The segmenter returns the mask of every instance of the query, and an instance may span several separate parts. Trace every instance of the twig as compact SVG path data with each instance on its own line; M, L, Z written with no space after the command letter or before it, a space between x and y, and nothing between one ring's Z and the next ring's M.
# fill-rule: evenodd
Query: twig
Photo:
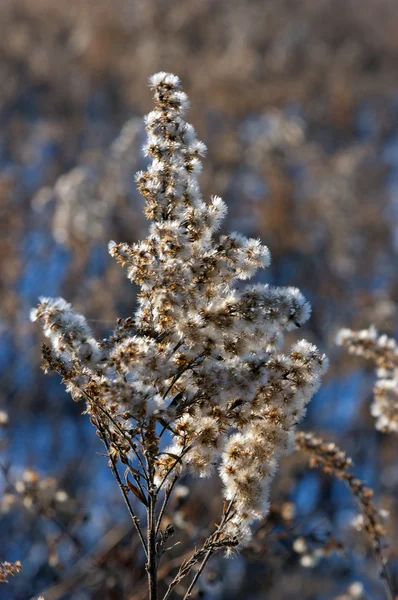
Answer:
M191 594L193 588L212 554L221 548L226 547L237 546L237 540L223 540L219 541L219 538L225 525L231 517L231 513L234 502L234 499L232 499L225 511L222 519L215 532L206 539L201 549L196 551L191 557L191 558L181 564L179 571L170 584L162 600L167 600L171 594L174 587L184 579L190 572L197 562L202 561L198 572L195 576L188 589L187 593ZM188 599L188 594L184 597Z
M206 554L203 560L192 581L185 595L183 600L187 600L191 595L191 593L195 585L202 573L207 563L214 551L211 547Z
M163 517L169 500L173 489L178 479L178 475L176 475L170 485L168 489L166 490L164 500L161 509L159 513L157 522L156 527L156 533L158 533L160 528Z
M146 459L149 484L148 495L147 520L147 538L148 558L146 568L148 577L149 595L149 600L157 600L158 596L157 573L157 560L156 543L157 541L155 516L156 512L157 490L154 484L154 478L155 472L153 456L151 449L145 455ZM154 433L155 421L151 419L148 430L148 435Z
M183 600L186 600L190 597L194 587L202 573L208 561L212 555L216 550L210 547L203 560L190 585L185 595ZM234 500L231 500L225 512L222 520L215 535L216 535L216 541L218 541L218 538L224 526L229 519L230 515L233 505Z
M102 435L102 439L106 447L107 451L110 461L110 467L113 474L118 484L131 517L138 534L144 550L146 556L148 556L147 547L137 516L136 516L129 500L128 495L119 475L116 465L111 453L110 445L103 428L99 420L97 426Z
M85 389L80 389L81 393L83 394L87 401L93 404L97 408L108 418L123 437L124 437L131 447L137 458L143 470L143 475L145 479L146 477L145 470L143 462L141 457L136 449L134 440L123 430L117 422L96 399L89 395ZM52 365L53 370L60 375L63 379L65 378L64 374L57 369Z

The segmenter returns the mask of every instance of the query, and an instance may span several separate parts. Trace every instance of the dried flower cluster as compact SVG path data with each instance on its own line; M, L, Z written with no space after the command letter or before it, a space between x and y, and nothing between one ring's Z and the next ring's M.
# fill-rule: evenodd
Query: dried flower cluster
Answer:
M259 269L269 266L269 252L257 239L248 239L238 234L216 235L227 209L221 198L213 197L208 204L202 200L197 180L206 146L197 140L194 128L182 119L189 102L176 76L160 72L151 78L156 107L145 119L148 138L144 151L152 160L147 170L137 174L138 187L146 200L145 216L153 222L146 240L132 244L110 242L109 251L127 270L129 279L141 287L135 318L120 319L112 336L98 343L83 317L62 299L43 299L31 317L40 322L52 345L43 347L47 367L60 373L75 400L86 399L87 410L108 450L114 472L141 537L142 531L127 496L131 492L146 506L148 514L148 541L142 540L147 553L151 598L157 597L153 581L163 542L160 526L169 495L177 478L186 471L206 478L219 468L227 504L221 524L205 549L205 558L222 546L230 547L248 540L251 520L267 514L269 489L280 456L294 447L294 432L328 364L325 356L303 339L282 354L284 332L301 326L309 317L310 307L297 288L275 288L265 284L242 287L238 282L252 278ZM118 459L127 467L126 485L122 483L116 467ZM165 502L157 515L156 504L161 490L166 490Z
M22 566L20 560L13 563L5 561L5 562L0 563L0 583L8 583L8 576L14 576L22 570Z
M395 340L385 335L379 335L374 326L366 330L354 331L343 329L338 333L337 343L346 347L351 354L364 357L373 360L377 368L377 381L374 387L374 401L371 408L372 415L376 418L376 429L387 432L398 433L398 348Z
M315 468L320 468L325 472L338 478L346 482L351 492L358 502L361 510L361 525L372 541L373 548L383 567L385 566L382 554L383 544L383 536L386 534L381 514L377 509L373 502L373 490L365 486L365 484L348 471L352 465L352 460L340 449L333 443L327 443L310 433L298 432L296 435L296 448L309 456L310 460L310 467Z

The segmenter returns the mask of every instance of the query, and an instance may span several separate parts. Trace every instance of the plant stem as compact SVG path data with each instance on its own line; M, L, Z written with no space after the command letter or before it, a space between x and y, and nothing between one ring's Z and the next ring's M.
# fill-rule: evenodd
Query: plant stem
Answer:
M380 547L375 548L375 553L380 566L381 572L380 574L386 595L388 600L394 600L395 596L394 594L393 587L386 565L386 561L382 551Z
M162 520L169 500L173 489L178 479L178 475L176 475L167 490L166 489L164 500L160 511L159 514L156 526L156 533L158 533L160 529Z
M128 497L125 487L124 487L117 469L116 464L112 456L110 447L109 442L106 436L106 433L101 425L100 421L98 421L97 426L102 435L102 439L107 451L109 458L109 464L112 472L118 484L123 496L125 502L132 520L137 532L146 555L148 555L147 547L140 525L139 520L135 514Z
M222 519L215 532L208 537L200 550L195 552L190 558L182 563L178 572L169 586L162 600L168 600L175 586L181 582L190 572L196 563L203 557L202 562L189 587L184 597L184 600L189 598L196 583L203 571L210 557L224 545L219 543L219 538L223 531L224 527L232 516L233 507L235 499L233 497L224 511Z
M156 534L155 511L155 503L156 501L152 490L149 496L148 517L147 522L148 556L147 568L149 591L149 600L157 600L158 595L157 590L157 567L156 544Z
M143 441L146 440L148 447L145 457L146 458L148 481L149 485L148 490L147 525L147 542L148 558L146 567L148 578L149 600L158 600L158 590L157 571L158 567L157 546L156 517L156 507L158 496L158 490L154 483L155 474L154 459L158 452L155 431L155 420L151 420L145 436L143 436ZM156 444L156 450L154 447L154 440Z
M185 595L183 600L187 600L191 595L191 593L195 585L202 573L207 563L214 551L211 547L206 554L189 587Z

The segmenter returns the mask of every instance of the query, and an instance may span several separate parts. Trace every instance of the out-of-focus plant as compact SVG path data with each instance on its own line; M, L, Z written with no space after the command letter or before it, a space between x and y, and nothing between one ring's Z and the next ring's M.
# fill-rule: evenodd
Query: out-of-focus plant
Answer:
M296 436L296 448L309 456L311 468L317 467L345 482L353 496L357 500L361 513L361 525L371 540L373 548L381 569L381 577L385 585L387 596L390 600L394 600L393 587L388 574L384 554L385 543L383 539L386 533L382 516L373 503L373 491L369 488L350 471L352 460L333 443L326 443L321 439L310 433L298 432Z
M354 331L347 329L343 329L339 332L337 340L338 344L343 345L348 349L349 353L372 360L376 364L377 381L374 387L374 401L371 408L372 415L376 418L376 428L382 431L394 433L398 433L398 348L395 340L385 335L379 335L374 326L366 330Z
M136 167L142 132L141 121L135 117L125 123L119 135L111 145L109 151L98 164L91 167L77 167L57 180L52 193L54 202L53 231L54 237L57 242L68 245L75 243L86 246L102 240L104 236L104 228L116 217L113 213L127 203L129 208L133 211L134 207L131 197L130 182L132 172ZM48 192L47 190L42 190L41 194Z

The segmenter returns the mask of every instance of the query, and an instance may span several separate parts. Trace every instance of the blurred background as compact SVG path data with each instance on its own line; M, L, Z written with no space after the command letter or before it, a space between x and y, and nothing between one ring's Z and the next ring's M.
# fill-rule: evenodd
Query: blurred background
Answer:
M394 0L86 0L0 0L0 378L0 560L22 560L24 571L0 588L1 600L34 598L83 600L144 599L143 563L120 494L108 470L99 441L80 404L73 404L56 377L45 377L40 368L40 337L28 317L39 296L61 295L86 315L98 338L109 333L116 318L133 314L136 291L106 251L109 239L131 242L145 237L148 225L142 214L143 200L135 190L134 173L146 166L140 150L145 137L141 118L153 108L146 78L161 69L179 75L193 105L187 117L209 149L201 180L204 198L220 194L230 207L225 228L263 239L274 259L261 280L277 285L296 285L313 304L313 316L301 334L327 352L332 366L320 391L311 403L303 428L335 441L354 458L356 473L374 489L377 505L388 511L390 575L398 591L398 469L396 437L376 432L369 409L374 378L372 366L350 357L333 343L339 327L362 328L372 324L393 337L397 334L398 172L398 3ZM276 517L260 528L251 547L234 560L214 560L199 592L205 600L318 600L385 597L366 535L353 526L358 509L342 483L310 469L296 454L283 462L271 495ZM192 481L192 492L180 485L174 509L179 527L196 539L220 512L220 499ZM163 566L162 577L169 577L173 564ZM175 561L185 552L175 549Z

